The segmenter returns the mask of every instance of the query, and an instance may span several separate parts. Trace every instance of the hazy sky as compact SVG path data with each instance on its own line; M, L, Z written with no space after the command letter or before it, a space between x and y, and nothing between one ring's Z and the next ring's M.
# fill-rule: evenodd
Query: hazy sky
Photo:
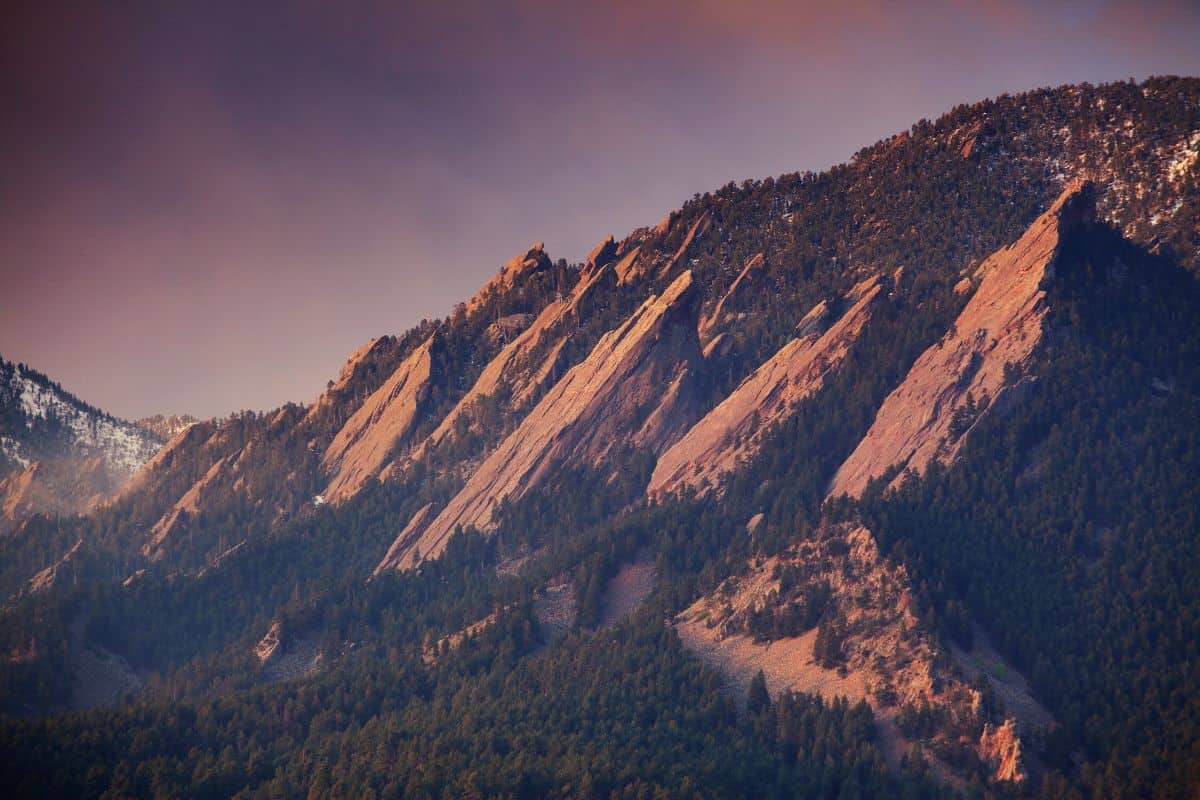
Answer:
M858 149L962 102L1058 83L1200 73L1200 3L1194 2L733 2L353 2L36 2L5 4L0 39L0 355L39 367L85 399L124 417L171 411L213 415L313 399L355 346L376 335L404 330L423 317L443 316L519 250L544 239L550 256L578 260L602 237L656 222L688 197L734 180L831 166Z

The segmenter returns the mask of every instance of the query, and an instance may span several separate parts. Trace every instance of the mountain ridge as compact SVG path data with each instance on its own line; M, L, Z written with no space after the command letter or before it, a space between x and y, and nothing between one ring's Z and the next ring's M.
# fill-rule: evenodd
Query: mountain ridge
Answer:
M158 675L140 697L183 703L291 702L308 690L372 698L422 720L427 700L453 683L461 706L486 704L480 685L499 686L560 657L586 665L593 647L634 663L643 646L665 676L696 652L716 652L704 708L721 708L720 679L748 684L750 701L711 725L731 733L743 718L785 720L802 689L824 716L841 707L823 687L856 687L870 772L923 786L1022 793L1059 785L1100 787L1105 766L1150 763L1186 771L1187 755L1160 741L1142 741L1110 703L1148 683L1137 644L1155 636L1180 664L1189 664L1182 627L1160 628L1121 559L1154 575L1155 600L1189 620L1191 554L1170 530L1188 530L1188 510L1167 502L1141 476L1187 467L1194 431L1175 423L1194 407L1194 304L1200 190L1191 145L1200 126L1200 80L1160 78L1140 84L1060 87L970 105L881 142L827 172L786 175L697 195L654 227L602 240L582 265L551 260L540 244L518 255L448 317L363 344L315 403L194 423L161 449L117 500L78 520L35 519L5 543L1 578L10 602L4 675L8 703L52 703L72 648L86 647L66 634L78 622L88 641ZM1129 417L1133 440L1107 430L1092 456L1111 466L1107 493L1155 498L1110 509L1041 413L1091 432L1104 416L1082 411L1101 399ZM1088 640L1041 627L1026 609L1047 611L1024 576L1036 572L1054 603L1111 592L1129 640L1083 605L1075 609ZM974 663L973 630L984 631L1049 711L1017 722L996 667ZM1143 700L1187 749L1186 714L1154 699L1186 694L1191 675L1166 669ZM313 667L304 679L276 684L253 649L266 640L280 652L301 641ZM626 565L652 565L653 586L622 622L605 615ZM1089 683L1080 653L1105 662L1104 690L1089 698L1071 687ZM1080 388L1063 365L1123 379ZM762 683L737 654L774 652ZM1128 294L1110 338L1096 310ZM1151 783L1135 768L1121 778L1135 795ZM1034 506L1042 518L1008 529L1004 522ZM1139 350L1139 324L1164 356ZM44 592L33 598L18 593L37 574ZM1093 714L1104 714L1112 734L1088 729ZM548 635L563 617L574 621L564 639ZM948 497L944 488L970 478L972 489ZM496 719L521 717L514 699Z

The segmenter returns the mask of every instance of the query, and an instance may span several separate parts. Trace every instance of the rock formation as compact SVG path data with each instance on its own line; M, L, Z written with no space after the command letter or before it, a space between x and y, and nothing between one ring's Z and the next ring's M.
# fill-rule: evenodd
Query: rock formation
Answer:
M378 476L399 447L406 443L418 423L422 405L427 396L433 372L433 349L435 338L431 336L405 359L388 380L365 401L335 436L322 457L322 465L331 477L323 496L331 503L354 495L368 479Z
M1063 227L1091 217L1095 197L1090 184L1075 182L1066 188L1046 213L1040 216L1017 241L987 258L978 268L978 287L944 339L919 357L900 386L885 399L868 433L835 475L828 494L860 495L869 481L897 465L921 473L934 458L946 462L953 460L971 427L1005 393L1013 390L1013 367L1026 367L1041 338L1046 312L1044 281L1052 276L1052 264Z
M1022 759L1021 742L1018 736L1015 721L1009 718L1000 726L989 724L985 725L979 741L979 754L992 770L992 774L995 780L1017 783L1023 783L1027 778Z
M79 460L53 459L35 462L0 479L0 529L36 513L64 515L85 513L117 493L126 480L125 473L114 473L103 456Z
M43 569L33 576L28 583L28 590L31 594L47 590L56 585L62 575L80 551L83 543L82 537L62 556L51 565Z
M179 499L158 521L152 528L142 549L142 554L153 560L159 560L164 554L163 547L169 539L183 528L194 514L198 512L205 495L233 460L233 455L214 461L203 477L189 488Z
M771 693L792 690L818 694L829 700L842 696L854 701L865 700L874 710L884 754L895 767L914 741L907 722L921 708L931 709L945 721L932 738L954 742L958 728L984 732L976 753L985 761L998 754L1005 764L995 772L1000 781L1021 781L1021 772L1010 769L1012 755L1019 752L1019 741L1010 725L1003 735L994 734L979 713L980 695L947 667L949 661L918 615L908 571L881 554L870 531L860 525L826 523L811 537L774 556L753 561L744 574L726 580L719 589L700 599L676 618L675 627L683 644L724 675L743 693L751 677L762 669ZM946 773L946 764L934 764L937 771Z
M433 432L415 451L414 457L420 457L429 449L439 445L449 437L462 417L470 418L481 399L495 395L503 388L507 388L509 411L522 411L534 395L540 391L560 366L559 357L575 323L587 309L593 295L611 287L616 275L610 267L602 266L582 276L568 296L547 305L532 323L502 349L500 353L487 364L474 384ZM529 363L530 359L540 355L541 363Z
M763 254L759 253L747 261L743 268L725 293L716 303L710 312L702 317L699 327L699 332L702 343L709 343L719 328L730 321L731 306L736 305L753 286L755 275L763 271L765 263Z
M544 251L544 244L538 241L524 253L515 257L506 263L497 274L492 277L466 305L467 314L471 314L481 307L488 297L496 293L502 293L511 289L526 276L548 269L553 265Z
M606 239L596 246L588 255L585 264L585 269L593 269L609 263L616 257L617 251L617 247L612 236L610 234Z
M788 416L799 401L816 392L830 373L838 368L870 318L875 301L881 296L882 286L880 279L873 277L858 284L847 298L850 308L819 337L815 320L825 320L824 302L809 313L801 324L805 334L789 342L741 383L733 393L713 409L660 457L647 488L648 495L658 496L692 486L703 494L718 483L723 475L737 468L740 462L754 455L771 426Z
M620 444L657 453L676 438L699 413L691 389L701 357L695 331L694 288L690 271L682 273L661 295L650 297L624 324L604 335L586 359L572 368L526 416L519 427L480 465L465 485L419 537L410 536L411 543L396 550L382 567L411 567L415 550L425 557L437 557L456 528L471 526L487 531L494 523L494 510L501 501L518 499L543 481L553 467L599 467L609 451Z

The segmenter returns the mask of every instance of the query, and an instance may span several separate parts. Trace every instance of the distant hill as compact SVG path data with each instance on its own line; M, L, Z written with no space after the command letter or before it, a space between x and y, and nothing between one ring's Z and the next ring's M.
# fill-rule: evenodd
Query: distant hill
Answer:
M100 501L112 497L161 446L166 438L151 428L121 420L82 401L43 374L23 364L14 364L0 359L0 476L0 525L11 524L34 513L68 514L86 511Z

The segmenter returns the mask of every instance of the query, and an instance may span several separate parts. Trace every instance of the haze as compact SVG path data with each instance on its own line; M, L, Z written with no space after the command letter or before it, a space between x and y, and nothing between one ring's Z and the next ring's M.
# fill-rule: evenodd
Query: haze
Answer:
M425 4L314 3L94 4L39 2L8 8L0 34L3 170L0 192L0 355L42 369L89 402L124 417L185 412L207 416L313 400L353 348L375 335L399 332L469 296L509 257L541 239L552 257L578 261L603 236L654 223L689 197L733 180L827 167L924 116L932 118L960 103L1052 84L1200 73L1200 10L1192 3L1026 3L936 3L899 15L885 3L664 2L647 11L641 3L446 2Z

